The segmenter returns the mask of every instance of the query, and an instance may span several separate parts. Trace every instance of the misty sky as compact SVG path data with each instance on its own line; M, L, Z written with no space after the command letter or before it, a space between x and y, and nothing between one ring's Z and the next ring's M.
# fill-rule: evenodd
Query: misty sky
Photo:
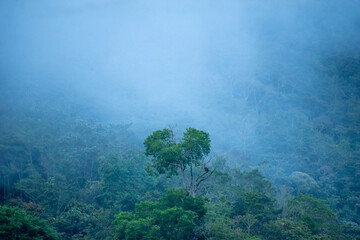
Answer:
M231 138L230 147L239 147L245 136L251 143L256 127L257 115L249 112L252 107L244 100L252 90L260 88L264 91L272 91L266 84L266 79L279 74L290 77L293 85L312 85L318 80L311 64L317 54L333 54L339 51L351 50L351 46L358 46L360 29L360 1L205 1L192 1L76 0L1 0L0 5L0 83L42 90L48 96L53 94L60 101L70 95L99 111L102 120L116 122L133 122L133 130L146 135L152 130L170 125L191 126L206 130L220 142Z

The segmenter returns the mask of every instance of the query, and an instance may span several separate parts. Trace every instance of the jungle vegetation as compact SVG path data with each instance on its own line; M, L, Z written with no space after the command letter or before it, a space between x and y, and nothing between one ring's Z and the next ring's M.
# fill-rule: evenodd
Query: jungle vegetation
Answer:
M172 240L360 240L360 4L357 0L309 1L176 1L80 0L76 1L18 0L1 0L0 8L0 239L11 240L36 239L95 240Z

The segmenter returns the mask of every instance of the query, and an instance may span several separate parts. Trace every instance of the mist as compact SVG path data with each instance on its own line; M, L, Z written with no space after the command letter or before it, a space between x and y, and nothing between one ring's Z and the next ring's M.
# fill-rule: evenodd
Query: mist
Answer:
M0 6L0 54L1 85L3 93L19 94L36 95L41 102L84 107L82 111L74 111L106 123L132 123L131 129L142 138L154 130L176 125L180 130L190 126L209 131L216 151L236 151L242 156L259 156L257 149L262 148L263 135L259 130L259 124L268 121L272 128L284 128L284 121L293 125L321 115L320 105L309 98L309 92L316 97L329 86L317 74L321 61L327 57L346 52L357 51L360 45L359 16L360 3L356 1L171 1L1 1ZM300 117L291 114L291 110L304 106L309 110ZM292 101L287 101L290 93L295 93L302 97ZM7 99L2 99L3 108L8 108ZM250 165L255 166L260 162L254 160ZM269 122L269 119L279 118L282 120Z

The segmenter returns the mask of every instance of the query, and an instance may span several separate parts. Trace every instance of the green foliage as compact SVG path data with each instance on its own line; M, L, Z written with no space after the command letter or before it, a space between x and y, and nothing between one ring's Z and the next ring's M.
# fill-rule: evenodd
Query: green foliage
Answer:
M192 128L187 128L184 134L181 142L177 143L173 131L169 129L157 130L147 137L144 143L146 150L144 155L152 157L151 162L148 166L147 170L149 174L153 174L155 171L159 174L167 173L167 176L170 177L174 175L178 175L180 170L182 177L182 186L195 197L201 183L212 175L213 171L209 170L204 161L205 157L210 153L210 139L209 134L203 131ZM189 169L190 180L188 184L187 182L185 170ZM198 177L194 176L196 169L197 167Z
M336 239L341 233L340 225L338 223L337 218L330 208L326 205L324 201L318 199L311 195L301 195L290 200L284 209L284 216L295 221L300 222L306 226L314 234L323 234L327 235L330 239Z
M277 216L280 212L275 209L273 192L271 184L262 176L258 170L254 170L250 172L242 171L231 169L227 166L223 158L214 162L225 172L215 171L211 180L206 183L206 187L208 191L206 196L211 200L207 206L209 210L206 216L206 224L208 231L208 238L221 239L249 239L259 237L263 238L264 232L262 227Z
M77 202L73 202L72 204L68 205L58 217L54 220L53 225L61 234L61 239L92 239L96 238L105 239L110 239L113 237L111 233L111 229L112 217L113 215L111 211L105 209L99 208L94 207L96 206Z
M125 239L133 240L142 239L154 240L157 239L159 230L158 226L151 226L151 224L150 220L146 219L140 219L136 220L133 220L126 223ZM161 237L158 239L162 239Z
M207 225L207 239L222 240L220 239L239 240L260 240L260 238L253 236L252 237L249 233L249 229L243 230L239 225L239 219L232 219L225 216L216 216L211 219L211 220Z
M194 212L176 207L172 207L174 208L169 208L162 211L157 212L155 220L159 226L161 235L166 239L190 239L193 234L196 225L195 221L199 216Z
M168 129L164 129L163 131L159 130L154 132L152 135L148 136L144 143L146 147L145 155L153 157L153 163L152 167L153 167L161 174L169 170L169 176L177 174L177 167L173 164L180 164L184 161L182 153L180 146L174 143L174 139L173 132Z
M40 240L44 239L55 240L60 239L56 231L49 226L46 221L39 218L28 215L24 211L17 208L10 207L6 206L0 206L0 238L6 240L14 240L35 239Z
M34 112L34 118L25 117L21 119L14 117L8 129L1 129L0 142L0 184L1 188L0 199L5 203L10 203L43 218L51 219L50 223L59 233L63 239L91 239L95 238L104 239L111 239L113 233L111 227L114 214L120 210L134 210L136 202L145 199L152 199L154 194L159 194L154 190L154 182L144 170L146 159L141 152L131 133L126 130L128 126L110 125L101 125L92 121L84 121L65 116L60 113L53 114L45 110L42 114ZM32 205L38 206L41 212L35 212L36 209L31 209ZM17 203L10 200L19 199Z
M196 227L201 225L202 219L206 212L204 201L200 198L195 198L188 196L184 190L172 190L167 192L167 194L156 202L142 202L136 205L135 213L133 214L129 212L121 212L115 216L114 229L117 237L121 239L190 239L196 235L195 230Z
M146 192L153 187L153 183L144 170L145 160L143 156L133 154L130 161L125 159L117 154L110 154L103 157L101 166L99 168L101 192L95 198L97 203L102 206L119 210L134 210L135 204L142 195L145 195ZM137 175L137 178L132 177ZM132 184L128 185L130 181Z
M271 199L265 195L258 192L249 191L245 191L247 192L240 193L234 205L232 216L240 215L244 215L249 214L253 215L258 219L263 220L261 221L266 221L273 217L275 211L274 206L274 200Z
M223 217L218 217L212 220L212 222L208 224L208 238L216 240L228 239L231 240L241 239L245 239L245 238L244 234L239 231L239 229L235 230L231 227L231 221L229 218Z
M204 202L205 201L203 198L199 197L194 198L189 196L184 190L180 189L175 189L167 191L166 195L160 199L159 200L160 206L163 206L167 208L172 207L176 207L191 211L196 213L197 217L196 219L199 221L204 217L207 211Z
M282 220L277 220L273 222L269 223L265 225L266 230L264 231L268 234L266 234L265 239L292 240L305 240L312 239L312 233L308 226L302 222L298 222L287 219L280 219Z
M302 240L311 239L313 240L318 239L343 239L344 236L341 232L340 224L338 223L335 215L325 203L324 201L318 199L311 195L300 195L300 196L290 199L285 206L282 213L282 218L270 221L263 225L262 235L264 239L277 239L281 240L294 239Z
M205 156L206 157L210 152L210 139L208 133L192 128L187 128L181 143L176 143L175 137L173 131L168 129L160 130L154 132L146 138L144 144L146 148L145 154L152 157L152 166L161 174L169 171L169 176L171 176L178 173L178 166L185 168L190 164L193 164L198 167Z
M314 192L316 193L318 191L319 187L316 181L311 177L307 174L302 172L293 172L290 176L290 181L294 184L296 188L298 193L309 193Z
M192 128L188 128L184 134L183 140L181 146L183 149L184 155L188 162L193 161L196 166L200 165L200 160L207 156L210 152L210 138L208 133Z

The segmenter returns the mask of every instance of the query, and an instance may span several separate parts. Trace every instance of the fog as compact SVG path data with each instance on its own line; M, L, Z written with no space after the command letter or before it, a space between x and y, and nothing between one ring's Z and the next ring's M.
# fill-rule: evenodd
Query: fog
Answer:
M284 138L263 139L267 126L273 129L288 131L288 135L297 138L299 133L297 127L310 119L323 115L320 105L308 99L310 93L316 98L321 89L327 89L328 85L318 75L317 71L323 58L358 50L360 45L360 1L352 1L164 1L86 0L69 1L39 0L1 0L0 5L0 69L3 117L11 107L9 99L35 96L42 102L73 107L76 114L107 123L132 123L131 129L142 139L154 130L176 125L180 132L186 127L194 127L210 132L214 151L239 159L238 165L259 166L260 160L243 163L247 158L262 159L261 150L267 140L280 147ZM299 116L300 111L294 112L300 105L311 110ZM291 93L302 97L290 101ZM276 153L283 151L279 148Z

